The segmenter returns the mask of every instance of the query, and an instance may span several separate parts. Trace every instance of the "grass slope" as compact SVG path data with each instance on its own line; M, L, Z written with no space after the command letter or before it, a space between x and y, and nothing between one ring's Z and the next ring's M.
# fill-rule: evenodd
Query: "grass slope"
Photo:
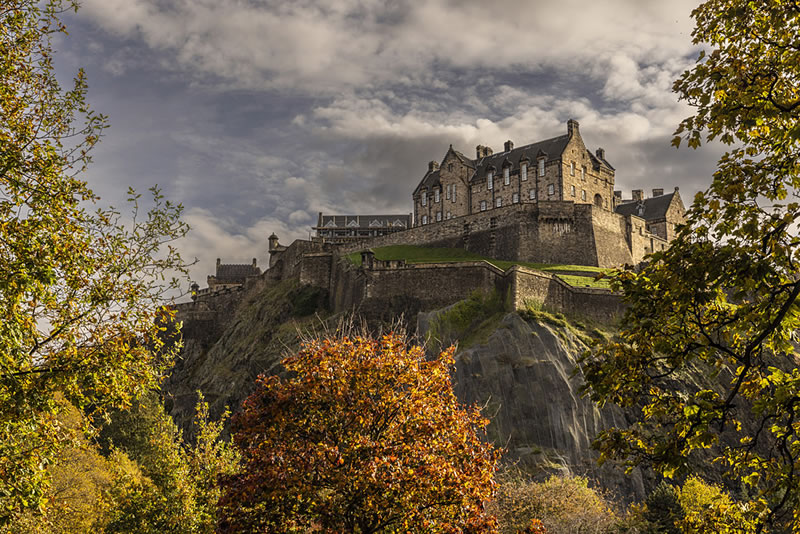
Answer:
M394 245L372 249L377 260L404 260L408 263L438 263L472 261L486 261L505 271L516 265L551 273L556 275L567 283L575 287L588 287L609 289L608 279L595 280L596 275L603 273L610 273L613 269L605 269L597 267L580 265L535 263L494 259L472 253L463 249L449 248L423 247L408 245ZM361 265L361 256L359 252L348 254L347 258L356 265ZM572 273L586 273L585 275L563 274L563 270Z

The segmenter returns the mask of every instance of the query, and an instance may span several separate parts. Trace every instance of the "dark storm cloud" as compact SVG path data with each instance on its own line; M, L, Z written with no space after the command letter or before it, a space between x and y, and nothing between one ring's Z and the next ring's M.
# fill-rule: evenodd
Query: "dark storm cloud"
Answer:
M266 260L266 236L274 230L284 243L307 235L318 211L337 212L411 211L410 194L432 159L440 160L450 143L470 157L477 143L500 148L507 138L521 144L564 133L566 118L577 118L589 149L603 146L617 169L619 185L624 189L680 186L686 200L706 181L719 154L713 150L675 152L668 142L678 121L691 113L670 91L672 80L691 64L696 53L689 41L691 0L668 3L612 0L606 2L503 0L490 6L483 1L295 0L83 0L83 10L69 20L71 36L58 44L66 73L85 66L91 83L89 98L95 108L110 115L112 127L98 149L88 179L107 200L117 204L128 184L142 189L154 183L162 184L169 196L184 203L193 232L182 249L201 260L193 274L201 280L218 256L233 261Z

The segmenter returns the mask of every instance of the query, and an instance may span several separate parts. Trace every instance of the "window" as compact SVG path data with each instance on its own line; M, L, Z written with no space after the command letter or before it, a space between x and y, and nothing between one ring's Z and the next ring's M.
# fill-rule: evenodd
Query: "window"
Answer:
M447 211L446 215L446 219L450 220L449 219L451 218L451 212L449 211Z
M574 197L576 196L576 188L573 184L571 187L571 196Z
M439 203L440 201L440 188L436 188L435 190L434 188L434 201L435 203Z
M453 171L453 163L448 163L448 171Z
M582 201L586 201L586 191L584 190L582 190L581 197Z
M424 190L421 196L421 205L423 206L427 206L427 192L425 191Z
M481 201L480 204L480 211L486 211L487 207L487 205L486 201Z
M521 180L523 181L527 181L527 163L523 163L521 166L521 171L520 169L521 176Z
M536 192L534 189L530 189L529 192L529 199L531 200L535 200L536 198Z
M422 224L424 225L428 223L428 220L427 215L423 215L422 218Z
M509 185L510 181L510 169L511 168L507 167L503 169L504 183L504 185Z
M487 189L492 191L493 187L493 171L488 171L487 176Z
M586 166L582 166L581 171L581 178L584 182L586 179Z
M502 207L502 198L497 198L496 201L496 206L497 208Z
M454 203L456 202L457 194L456 192L457 184L453 184L452 187L452 202Z
M512 194L512 203L519 203L519 193L516 192Z
M548 184L548 195L554 195L555 191L554 190L554 184Z
M540 177L544 176L545 174L545 159L543 158L538 161L538 173Z
M442 213L441 211L437 211L436 214L436 221L438 222L442 220Z
M571 162L570 165L570 174L571 176L575 176L575 162Z

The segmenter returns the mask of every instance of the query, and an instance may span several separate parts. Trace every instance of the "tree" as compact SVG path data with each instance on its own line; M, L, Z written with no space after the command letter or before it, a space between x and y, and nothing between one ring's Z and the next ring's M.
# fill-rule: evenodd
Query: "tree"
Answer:
M169 243L183 235L188 228L178 220L182 208L164 200L158 190L153 188L154 206L145 214L139 204L139 196L130 191L133 219L127 222L116 209L89 210L98 199L79 175L90 161L89 154L107 124L104 117L91 111L85 103L86 78L80 71L70 89L62 90L54 74L51 37L66 30L58 19L64 9L77 8L76 0L5 0L0 7L0 241L0 525L6 524L23 510L46 507L47 467L63 444L63 427L57 414L70 402L78 408L101 413L111 406L126 406L134 396L156 385L174 350L166 350L159 336L170 313L162 307L164 292L175 286L164 281L165 273L183 267L179 256Z
M708 0L694 10L694 43L705 46L695 66L673 84L676 92L695 108L695 114L681 122L673 143L699 147L703 139L718 140L732 146L721 158L709 188L695 197L684 226L668 251L655 253L640 274L625 270L616 277L616 287L622 289L629 304L619 338L600 345L583 362L590 395L598 401L641 407L639 421L629 429L612 429L602 434L597 443L603 458L623 458L629 466L649 462L665 475L686 473L694 451L713 448L720 468L761 492L754 506L763 508L759 530L770 524L791 524L800 530L800 371L797 367L796 334L800 325L800 287L797 225L800 214L800 39L800 4L795 0ZM684 380L691 376L709 375L720 387Z
M114 467L114 475L111 487L106 496L108 511L104 523L96 528L97 532L130 534L185 533L214 533L216 524L216 510L221 491L217 483L219 476L233 473L240 459L231 444L220 439L223 426L227 419L227 411L216 423L209 420L208 406L201 394L196 410L195 423L197 434L194 444L186 443L156 394L150 393L137 402L131 409L115 413L110 424L101 432L101 441L109 447Z
M747 506L733 501L728 494L724 492L717 486L705 483L702 479L694 476L688 478L682 487L679 494L679 502L684 515L680 523L682 533L689 534L702 534L710 532L722 534L730 533L745 534L751 534L755 532L754 519Z
M222 480L224 490L220 505L220 532L305 532L311 528L335 532L493 532L495 523L482 506L493 494L493 474L499 453L477 435L488 423L475 408L461 407L453 394L450 377L454 361L452 348L428 362L421 347L406 348L400 336L389 335L377 340L363 337L327 339L307 343L296 355L283 360L287 378L261 376L255 392L246 400L232 424L233 439L243 456L242 472Z

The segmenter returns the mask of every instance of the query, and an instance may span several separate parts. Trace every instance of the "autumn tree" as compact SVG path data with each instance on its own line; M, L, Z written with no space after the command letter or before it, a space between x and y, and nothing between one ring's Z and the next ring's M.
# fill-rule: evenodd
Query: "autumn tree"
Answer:
M407 348L400 336L390 335L377 339L362 337L327 339L307 343L296 355L283 360L287 378L262 376L232 424L233 440L244 458L240 474L223 479L224 494L220 502L220 532L305 532L313 528L331 532L493 532L494 519L484 511L484 504L493 494L493 475L499 452L478 437L487 422L476 407L461 407L453 394L450 377L454 363L452 347L429 362L420 346Z
M707 0L692 12L696 23L692 40L703 49L695 66L674 83L674 90L694 108L694 113L680 124L673 144L699 147L704 140L717 140L731 147L721 158L709 188L695 196L685 225L669 249L652 255L643 272L622 272L615 281L629 303L620 337L596 347L583 368L594 399L640 408L639 421L629 429L613 429L601 434L597 443L604 458L623 458L628 465L651 464L666 476L687 473L694 450L713 449L720 469L760 493L752 506L761 510L759 530L770 524L800 528L800 370L797 365L797 333L800 326L800 262L797 233L800 205L800 4L796 0ZM685 381L703 375L719 386L701 380Z
M156 188L152 207L147 211L133 191L128 195L134 209L130 219L113 209L93 210L98 199L79 176L90 160L89 154L107 124L104 117L93 112L85 103L87 84L83 72L78 73L70 88L62 89L54 74L51 37L66 30L58 19L64 9L77 8L75 0L4 0L0 5L0 243L0 526L9 522L23 510L46 507L47 467L64 443L65 432L58 415L68 401L79 409L100 412L111 406L126 406L136 394L155 386L172 353L164 349L159 334L169 314L162 308L170 270L181 267L181 260L169 243L187 231L179 219L181 207L164 200Z

